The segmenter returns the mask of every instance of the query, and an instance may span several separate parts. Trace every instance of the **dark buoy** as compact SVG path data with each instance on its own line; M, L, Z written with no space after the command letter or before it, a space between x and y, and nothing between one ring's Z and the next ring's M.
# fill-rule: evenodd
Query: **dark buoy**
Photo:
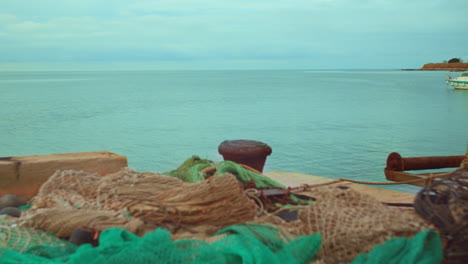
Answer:
M218 149L219 153L223 156L224 160L227 160L252 167L260 172L263 172L263 168L267 158L272 152L271 147L264 143L258 141L250 140L226 140L219 145Z
M0 198L0 209L2 209L8 207L18 207L24 205L26 205L29 201L29 199L25 197L16 195L14 194L6 194Z
M0 215L8 215L12 217L20 217L21 215L21 211L14 207L6 207L0 210Z

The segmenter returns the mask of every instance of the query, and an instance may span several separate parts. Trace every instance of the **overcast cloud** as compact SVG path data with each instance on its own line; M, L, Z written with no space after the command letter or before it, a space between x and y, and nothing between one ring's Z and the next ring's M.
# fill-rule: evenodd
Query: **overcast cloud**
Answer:
M191 69L330 69L417 68L428 62L438 62L455 57L461 57L468 61L468 0L443 0L379 0L375 1L355 0L291 0L277 1L255 0L246 1L200 0L127 1L119 0L108 1L90 0L1 0L0 17L0 69L15 68L45 65L139 65L144 68Z

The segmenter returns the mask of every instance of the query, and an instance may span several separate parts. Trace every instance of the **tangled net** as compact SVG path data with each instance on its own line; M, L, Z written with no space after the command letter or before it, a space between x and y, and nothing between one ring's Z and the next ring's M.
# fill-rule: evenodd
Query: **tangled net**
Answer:
M412 211L400 208L386 206L368 195L357 192L351 189L343 189L327 186L312 189L308 194L316 198L315 204L300 211L299 216L302 234L309 234L318 233L322 235L322 246L318 253L318 258L325 263L341 263L352 260L361 253L370 251L375 245L383 243L393 237L410 237L422 230L431 228L423 219L418 218Z
M206 243L215 244L219 241L230 241L236 244L236 250L243 250L245 254L256 254L255 250L241 248L245 239L240 233L256 234L253 244L257 245L259 241L273 250L275 255L280 248L288 248L287 256L308 256L301 259L302 263L311 262L316 254L318 263L349 262L363 253L370 252L376 245L384 243L394 237L410 238L432 227L410 210L386 206L373 198L350 189L345 190L329 186L313 188L306 194L314 200L314 205L305 204L285 209L295 212L296 220L283 220L278 212L272 213L262 210L261 203L245 190L239 175L249 175L245 180L277 186L272 180L264 180L262 175L251 175L238 166L232 171L221 174L221 170L207 179L196 182L185 182L177 178L149 172L140 173L127 168L103 177L81 171L66 170L56 172L41 188L38 194L32 201L32 207L22 215L18 222L20 227L51 232L57 237L68 238L75 228L84 226L102 231L117 227L139 236L145 236L163 228L170 231L172 241L183 241L187 239L198 239L196 245ZM425 253L423 245L429 236L434 241L434 233L422 235L418 245ZM307 247L304 241L313 241L322 245L315 244ZM230 247L221 243L220 252ZM260 227L266 224L271 228ZM232 230L227 233L220 230ZM240 228L230 228L236 225Z
M25 217L21 218L23 222L29 223L30 226L40 230L44 230L53 233L56 237L66 238L70 237L76 227L90 227L100 231L114 227L125 229L135 234L144 223L140 220L141 219L122 216L117 212L113 211L109 211L86 209L52 208L41 208L29 213Z
M141 173L126 168L118 172L102 177L80 171L58 171L42 186L38 194L32 201L32 207L21 218L23 224L49 231L60 237L68 237L76 227L85 226L101 231L110 227L120 227L135 233L143 232L147 229L154 229L158 227L163 227L174 232L182 228L188 229L195 226L204 226L208 225L219 229L234 224L252 220L257 214L257 208L254 202L245 195L241 185L234 176L228 174L218 177L214 177L200 183L185 183L175 178L154 173L145 172Z
M43 245L47 245L56 249L55 252L66 253L70 253L75 250L75 246L72 244L62 240L52 234L37 229L25 227L20 227L16 219L5 215L0 215L0 257L5 249L11 249L21 253L35 253L34 248ZM1 260L0 263L4 263Z
M434 182L420 191L416 197L414 206L417 213L435 225L441 233L445 243L444 248L444 262L452 264L459 263L465 263L468 258L468 159L462 164L462 168L451 173L445 178L435 180Z

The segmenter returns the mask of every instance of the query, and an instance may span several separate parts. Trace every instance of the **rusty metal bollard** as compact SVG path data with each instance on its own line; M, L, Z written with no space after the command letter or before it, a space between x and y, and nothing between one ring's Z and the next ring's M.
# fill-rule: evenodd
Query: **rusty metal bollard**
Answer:
M223 156L224 160L228 160L241 164L249 166L261 172L262 172L266 159L272 152L271 147L264 143L258 141L250 140L226 140L221 143L218 148L218 152Z

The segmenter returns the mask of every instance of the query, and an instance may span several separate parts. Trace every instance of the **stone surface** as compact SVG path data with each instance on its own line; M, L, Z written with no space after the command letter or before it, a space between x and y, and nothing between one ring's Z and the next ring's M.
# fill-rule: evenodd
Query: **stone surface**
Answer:
M85 152L58 154L44 155L21 156L0 158L0 195L9 194L16 194L28 197L34 196L42 183L43 183L58 170L65 170L69 169L82 170L103 175L118 171L122 168L128 166L127 157L106 151L100 151L98 152Z
M348 187L355 190L369 195L384 203L413 203L415 198L415 194L389 190L374 187L367 185L357 184L349 182L340 182L332 185L335 186L339 186ZM310 175L300 173L290 172L271 171L262 173L275 181L279 182L288 187L297 187L303 184L310 184L308 185L320 184L330 182L336 180L328 178Z
M5 195L0 197L0 209L6 208L9 207L18 207L24 205L26 205L29 201L29 199L25 197L16 195L14 194L7 194Z
M7 207L0 210L0 215L8 215L12 217L20 217L21 215L21 211L14 207Z

